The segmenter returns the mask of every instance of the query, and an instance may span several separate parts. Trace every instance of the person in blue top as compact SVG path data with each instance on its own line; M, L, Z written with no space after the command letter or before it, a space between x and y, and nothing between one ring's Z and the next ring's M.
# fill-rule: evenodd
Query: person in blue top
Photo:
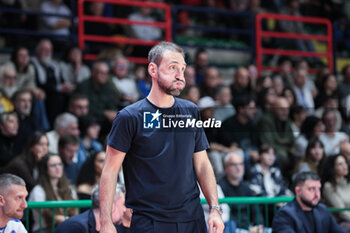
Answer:
M6 173L0 175L0 233L27 233L26 229L20 220L23 216L23 212L27 207L26 198L28 194L26 187L25 181L21 178L15 175Z
M215 176L206 152L209 147L200 119L198 107L191 102L174 97L179 95L185 86L184 71L186 67L183 50L174 43L166 42L160 42L151 49L148 56L149 63L148 72L152 79L152 89L147 97L121 110L114 120L108 139L105 164L102 173L100 182L101 220L101 233L107 233L116 232L111 220L111 205L119 171L123 163L126 192L126 207L133 209L133 213L130 230L131 233L146 233L151 232L158 233L171 232L184 233L206 233L207 230L199 197L198 181L211 209L208 221L209 232L213 233L215 228L217 233L222 233L224 228L220 214L221 210L218 201ZM208 122L211 126L214 122Z

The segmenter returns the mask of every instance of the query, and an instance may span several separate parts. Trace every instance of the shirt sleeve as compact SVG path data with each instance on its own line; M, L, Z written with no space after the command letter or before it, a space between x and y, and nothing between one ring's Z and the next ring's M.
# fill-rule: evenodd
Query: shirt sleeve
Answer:
M121 110L117 115L113 122L111 130L108 137L108 142L107 144L113 148L122 152L127 153L130 149L135 130L135 123L132 117L126 110Z

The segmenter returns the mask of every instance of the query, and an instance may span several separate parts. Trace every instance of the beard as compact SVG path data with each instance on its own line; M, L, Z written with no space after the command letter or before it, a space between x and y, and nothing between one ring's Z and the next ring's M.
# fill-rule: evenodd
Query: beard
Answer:
M166 86L166 85L163 78L159 75L157 81L158 85L162 91L164 91L166 94L174 96L179 96L181 92L184 88L186 83L185 84L185 80L181 80L177 79L172 82L169 86ZM177 83L175 82L183 82L183 84L184 84L182 88L178 88L172 87L173 83Z
M310 201L309 200L305 200L301 195L300 198L300 199L303 204L310 208L314 208L318 206L319 202L319 201L315 204L314 204Z

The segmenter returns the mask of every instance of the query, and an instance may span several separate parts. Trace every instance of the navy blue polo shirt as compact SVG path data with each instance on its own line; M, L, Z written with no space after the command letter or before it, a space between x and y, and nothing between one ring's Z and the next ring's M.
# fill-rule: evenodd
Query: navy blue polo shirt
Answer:
M123 166L126 190L126 205L134 210L159 221L176 222L182 222L191 221L202 217L203 211L200 204L199 193L193 162L193 153L208 149L209 145L203 129L193 124L196 120L201 119L196 105L186 100L176 98L172 108L158 108L146 98L122 109L114 120L108 139L108 145L115 149L126 153Z

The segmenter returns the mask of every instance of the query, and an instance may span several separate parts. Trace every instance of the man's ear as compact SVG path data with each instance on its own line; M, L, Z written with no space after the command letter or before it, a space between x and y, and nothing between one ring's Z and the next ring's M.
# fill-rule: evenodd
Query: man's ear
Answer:
M301 188L300 186L296 186L295 189L295 194L298 195L299 195Z
M5 204L5 199L3 195L0 195L0 206L4 206Z
M148 66L148 71L149 75L153 78L155 78L157 74L157 65L155 63L151 62Z

